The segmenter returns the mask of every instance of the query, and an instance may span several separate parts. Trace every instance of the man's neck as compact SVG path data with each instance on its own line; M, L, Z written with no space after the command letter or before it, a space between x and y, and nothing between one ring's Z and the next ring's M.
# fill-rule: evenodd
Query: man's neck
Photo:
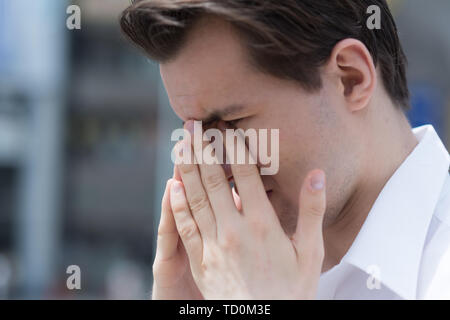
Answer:
M362 167L361 176L355 187L353 192L348 199L334 222L324 229L325 253L325 257L322 272L327 271L340 262L353 243L373 205L386 183L415 147L418 143L405 116L397 112L393 112L390 121L376 120L378 128L372 136L368 137L369 141L370 150L366 150L366 164Z

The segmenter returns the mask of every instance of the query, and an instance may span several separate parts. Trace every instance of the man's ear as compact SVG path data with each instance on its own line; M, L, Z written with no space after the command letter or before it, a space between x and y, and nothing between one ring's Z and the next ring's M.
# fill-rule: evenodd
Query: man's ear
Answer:
M361 41L354 39L345 39L336 44L332 52L329 60L326 66L327 72L337 75L338 79L339 90L345 100L350 111L355 111L360 110L367 106L372 96L377 84L377 72L371 55L367 48Z

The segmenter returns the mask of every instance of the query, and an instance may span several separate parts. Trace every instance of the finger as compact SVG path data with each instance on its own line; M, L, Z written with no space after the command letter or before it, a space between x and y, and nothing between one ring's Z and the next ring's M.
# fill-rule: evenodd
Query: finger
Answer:
M256 219L262 219L261 215L268 217L272 210L271 209L261 210L263 208L272 208L269 201L257 166L255 158L249 151L246 145L242 129L235 130L231 129L227 129L225 133L224 143L227 155L227 159L231 164L231 168L235 185L239 191L239 195L241 202L244 215L249 216L256 215ZM256 145L256 142L251 143Z
M171 186L170 193L170 199L171 207L176 225L177 230L185 248L191 264L194 267L199 265L202 260L203 248L202 239L196 223L191 214L189 208L182 183L174 180Z
M207 194L203 187L198 167L194 162L192 158L191 161L186 162L186 161L180 163L177 167L181 177L189 206L193 216L201 233L203 240L212 239L216 238L216 222ZM192 154L192 148L190 143L187 140L183 140L183 146L184 150L189 150Z
M161 260L168 260L176 254L179 237L175 222L170 205L170 189L173 179L169 179L167 183L162 201L160 223L158 229L157 244L156 255L156 259Z
M219 226L229 222L230 219L235 219L237 212L228 180L220 163L218 158L222 159L223 141L222 133L217 129L209 129L208 132L210 141L213 135L215 142L203 141L203 148L194 148L194 152L200 172L202 183L205 189L216 220ZM194 122L188 121L185 127L191 134L202 134L201 127L195 129L201 131L198 133L194 133Z
M306 266L306 272L314 270L321 270L321 266L323 261L324 252L324 248L322 230L323 219L326 208L326 190L325 173L321 170L313 170L307 176L301 188L299 203L299 214L296 232L293 237L294 244L296 248L301 265Z

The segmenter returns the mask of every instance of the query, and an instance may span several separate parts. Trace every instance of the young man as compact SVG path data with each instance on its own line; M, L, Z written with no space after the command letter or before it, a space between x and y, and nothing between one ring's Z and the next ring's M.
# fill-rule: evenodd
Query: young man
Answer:
M405 74L406 59L399 42L394 21L385 0L350 0L328 1L306 0L141 0L133 3L123 14L120 24L125 33L152 58L160 62L160 70L173 110L186 123L185 128L192 132L193 120L202 120L205 126L223 130L229 127L247 129L279 129L279 172L271 176L259 176L258 165L231 165L231 171L218 165L184 163L177 166L173 178L168 181L163 201L154 271L153 299L237 298L290 299L318 298L323 299L395 299L450 298L450 200L449 155L432 126L425 126L412 130L404 113L410 104ZM368 8L374 5L380 10L380 29L367 28ZM228 182L231 176L238 190L231 191Z

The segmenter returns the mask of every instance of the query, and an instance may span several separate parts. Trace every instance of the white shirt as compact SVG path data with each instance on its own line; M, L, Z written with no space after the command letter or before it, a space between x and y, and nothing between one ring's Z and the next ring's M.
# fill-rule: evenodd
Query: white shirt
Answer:
M377 198L355 240L339 264L320 276L317 299L450 299L450 184L449 169L450 159L449 154L432 126L428 125L412 129L419 143L388 181Z

